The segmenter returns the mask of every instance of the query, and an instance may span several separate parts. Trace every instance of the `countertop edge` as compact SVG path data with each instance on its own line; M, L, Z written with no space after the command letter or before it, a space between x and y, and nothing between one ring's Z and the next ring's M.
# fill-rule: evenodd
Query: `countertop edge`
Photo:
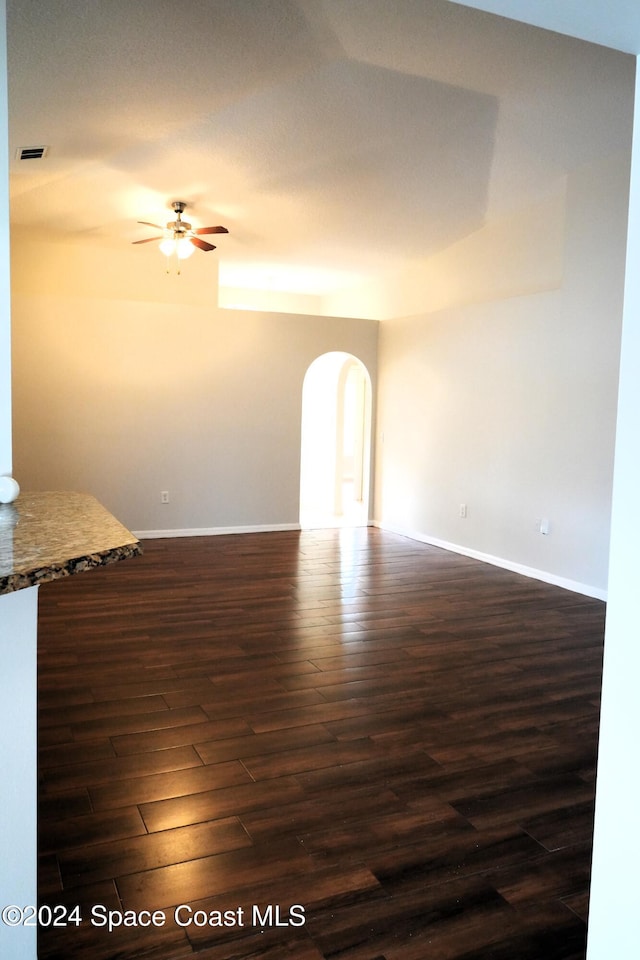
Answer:
M142 554L141 542L91 495L72 492L44 492L21 495L8 510L5 504L3 522L0 526L0 596L107 565Z
M142 555L143 551L140 543L136 542L107 550L72 558L63 563L49 564L34 569L28 573L19 573L6 576L0 576L0 596L33 586L60 579L136 556Z

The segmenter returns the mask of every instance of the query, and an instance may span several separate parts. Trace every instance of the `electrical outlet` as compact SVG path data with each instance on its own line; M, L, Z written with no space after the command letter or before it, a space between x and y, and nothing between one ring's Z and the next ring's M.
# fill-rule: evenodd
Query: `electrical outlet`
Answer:
M467 506L465 503L461 503L459 507L459 517L462 518L467 518Z
M161 491L160 498L161 503L165 504L169 503L170 498L169 497L169 492L167 491Z

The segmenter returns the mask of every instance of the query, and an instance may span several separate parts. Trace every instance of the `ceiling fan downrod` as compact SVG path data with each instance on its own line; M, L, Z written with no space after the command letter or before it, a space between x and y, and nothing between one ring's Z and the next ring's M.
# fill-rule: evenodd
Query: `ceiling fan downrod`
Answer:
M176 234L182 234L191 229L191 224L181 219L182 214L186 208L187 204L182 201L173 201L172 206L176 214L176 219L175 223L167 223L167 229L173 229Z

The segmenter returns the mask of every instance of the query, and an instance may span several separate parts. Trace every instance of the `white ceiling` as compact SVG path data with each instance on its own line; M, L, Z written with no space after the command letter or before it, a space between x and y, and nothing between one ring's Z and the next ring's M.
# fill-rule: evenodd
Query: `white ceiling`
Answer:
M492 0L452 0L457 3L510 18L633 54L640 54L640 5L637 0Z
M615 52L440 0L163 0L8 0L10 149L45 143L50 149L44 161L11 161L11 221L40 237L122 247L153 232L135 222L171 220L170 201L187 200L194 225L225 224L231 233L219 239L215 256L227 274L247 283L247 267L262 267L261 279L275 285L286 275L291 288L319 294L447 247L480 227L487 220L546 194L571 168L628 145L628 118L617 110L615 90L632 76L632 60ZM547 16L559 5L494 1L494 8L544 7ZM131 257L151 256L151 244L130 248ZM637 5L620 1L638 24ZM590 4L611 11L612 3Z

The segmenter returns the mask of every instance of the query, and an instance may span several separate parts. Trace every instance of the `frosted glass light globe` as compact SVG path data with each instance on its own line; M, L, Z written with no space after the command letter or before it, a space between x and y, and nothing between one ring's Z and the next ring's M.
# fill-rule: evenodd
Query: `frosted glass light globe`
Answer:
M20 492L20 488L16 480L9 476L0 476L0 504L8 504L13 502L18 496Z

